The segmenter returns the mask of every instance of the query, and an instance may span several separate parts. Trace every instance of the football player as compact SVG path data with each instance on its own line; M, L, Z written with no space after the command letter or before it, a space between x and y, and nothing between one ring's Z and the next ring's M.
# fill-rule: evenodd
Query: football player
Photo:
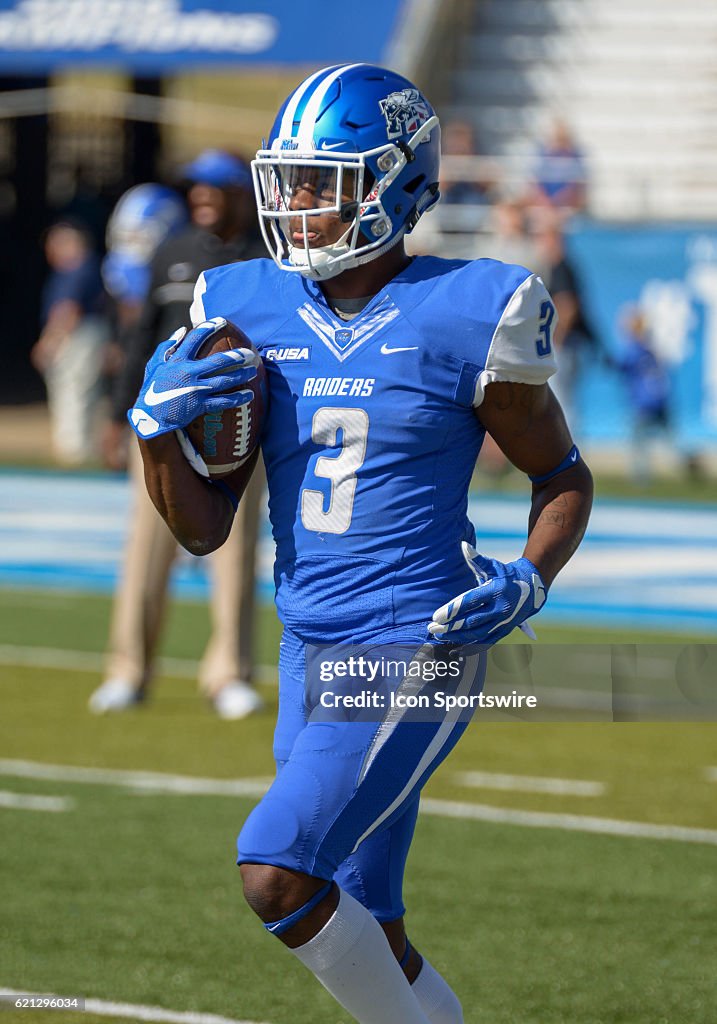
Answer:
M140 437L148 489L178 539L195 553L214 549L227 535L246 474L214 487L192 471L173 434L206 409L226 409L234 403L228 392L255 373L226 354L192 359L212 325L200 324L219 315L238 323L259 348L268 368L271 402L261 442L269 480L271 518L276 545L277 606L285 628L280 655L280 707L275 739L277 779L240 831L238 850L246 900L260 918L358 1022L369 1024L458 1024L463 1018L459 1000L445 980L406 938L401 882L423 783L456 743L467 723L453 712L417 723L394 709L346 722L322 717L304 678L315 646L406 644L420 662L467 644L484 650L540 610L555 576L579 545L591 508L591 481L547 382L555 368L552 344L555 308L540 279L521 266L406 256L403 238L438 200L440 126L431 104L408 80L390 71L361 63L325 68L308 77L287 99L252 167L262 230L272 258L210 270L197 283L192 313L195 330L160 347L149 366L131 419ZM466 515L468 486L486 431L533 484L528 534L523 554L506 564L477 553L475 532ZM473 693L482 685L483 655L465 658L460 692Z

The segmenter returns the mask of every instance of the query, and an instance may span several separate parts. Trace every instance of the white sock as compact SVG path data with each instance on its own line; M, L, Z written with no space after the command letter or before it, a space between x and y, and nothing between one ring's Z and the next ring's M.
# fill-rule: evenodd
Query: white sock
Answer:
M463 1024L463 1015L461 1005L457 997L446 981L424 956L423 963L419 974L413 983L412 988L425 1014L432 1024Z
M393 954L382 928L367 909L346 892L341 891L339 903L333 915L320 932L310 941L290 951L310 970L337 1001L361 1024L431 1024Z

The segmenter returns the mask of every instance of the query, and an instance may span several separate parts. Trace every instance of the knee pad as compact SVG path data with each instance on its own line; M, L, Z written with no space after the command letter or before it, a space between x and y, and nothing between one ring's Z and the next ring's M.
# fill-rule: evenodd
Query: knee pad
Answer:
M308 840L318 816L321 794L319 782L312 773L300 767L292 766L292 772L282 771L277 777L270 790L248 817L237 839L238 862L264 863L312 874L311 865L304 862Z

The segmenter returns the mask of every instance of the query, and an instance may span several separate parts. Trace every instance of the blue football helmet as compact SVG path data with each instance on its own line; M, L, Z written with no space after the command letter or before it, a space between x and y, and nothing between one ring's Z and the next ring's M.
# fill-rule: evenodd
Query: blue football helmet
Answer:
M102 272L106 288L113 297L121 301L142 301L149 285L151 260L158 246L169 236L184 226L188 219L186 205L178 194L164 185L149 183L132 187L120 198L111 215L106 232L107 255L103 261Z
M440 125L431 105L412 83L393 71L358 62L325 68L308 77L288 98L279 111L269 138L251 163L262 235L275 262L284 270L298 272L314 280L327 279L381 256L412 230L420 217L439 199ZM311 217L329 213L337 214L347 229L335 243L312 247ZM291 200L301 189L303 205ZM289 226L300 218L301 232Z

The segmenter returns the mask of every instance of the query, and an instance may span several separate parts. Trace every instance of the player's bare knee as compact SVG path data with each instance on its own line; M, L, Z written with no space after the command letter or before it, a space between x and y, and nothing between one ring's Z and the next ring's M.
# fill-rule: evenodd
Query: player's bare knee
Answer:
M270 922L280 920L301 906L312 894L312 880L307 876L271 865L246 863L240 866L245 900L254 912L265 922Z

